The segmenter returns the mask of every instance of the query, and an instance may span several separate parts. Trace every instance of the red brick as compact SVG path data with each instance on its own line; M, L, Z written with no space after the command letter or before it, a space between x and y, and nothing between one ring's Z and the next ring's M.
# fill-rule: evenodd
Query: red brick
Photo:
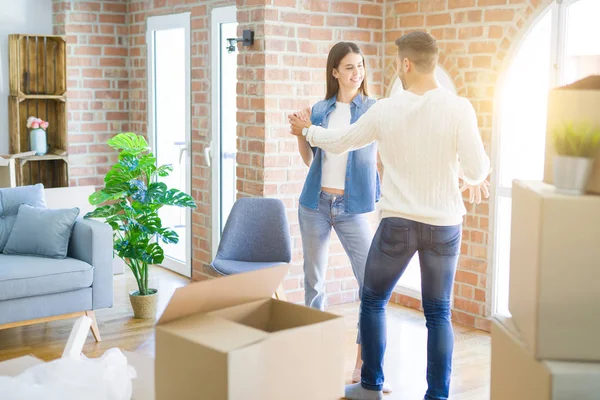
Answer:
M503 5L507 4L507 0L478 0L478 6L483 7L499 5Z
M102 23L125 24L126 22L126 17L125 15L115 14L100 14L99 18L99 22Z
M469 8L475 6L475 0L448 0L448 8L450 9L465 8Z
M460 270L456 272L456 281L461 283L465 283L470 285L477 286L478 282L478 278L477 274Z
M477 26L473 27L463 27L459 28L458 33L458 38L461 39L470 39L474 38L483 37L484 33L484 30L482 26Z
M363 15L368 15L372 16L383 17L383 8L381 5L373 4L362 4L360 10L360 14Z
M514 17L514 10L510 9L489 9L485 11L484 18L485 22L498 22L496 21L508 22L513 21Z
M417 15L413 16L408 16L400 17L400 26L404 28L407 27L420 27L424 25L424 16L420 15Z
M326 25L332 27L345 27L355 25L356 21L356 18L351 16L346 16L328 15Z
M402 2L394 4L394 10L396 14L402 14L415 13L419 11L419 2L417 1L414 1L410 2Z
M332 2L331 1L330 10L331 13L352 14L359 14L359 5L354 2L343 2L336 1ZM324 1L311 1L311 3L315 2L317 3L321 3L328 4Z
M124 47L104 47L104 55L109 56L128 56L128 49Z
M430 14L426 16L426 25L429 26L434 26L447 25L451 24L451 17L449 13L446 13L442 14Z
M125 13L127 12L127 4L123 3L114 3L104 2L103 5L103 10L104 12Z

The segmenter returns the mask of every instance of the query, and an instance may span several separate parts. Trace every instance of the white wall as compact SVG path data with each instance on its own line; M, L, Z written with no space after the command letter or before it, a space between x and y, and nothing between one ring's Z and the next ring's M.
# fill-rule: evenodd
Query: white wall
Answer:
M47 35L52 34L52 0L0 0L0 154L8 154L9 147L8 122L8 97L9 93L8 70L8 35L13 33L22 34L40 34Z

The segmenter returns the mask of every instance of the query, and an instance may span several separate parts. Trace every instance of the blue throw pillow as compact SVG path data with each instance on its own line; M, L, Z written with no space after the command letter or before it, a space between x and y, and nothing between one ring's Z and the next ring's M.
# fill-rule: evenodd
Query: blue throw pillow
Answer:
M69 241L75 221L79 214L79 208L65 209L56 209L36 208L26 204L21 204L14 225L3 251L4 254L21 255L28 255L60 259L64 259L67 254Z
M0 188L0 251L3 250L10 234L15 221L18 210L21 204L28 204L34 207L42 208L46 207L44 196L44 187L41 183L36 185L8 188Z

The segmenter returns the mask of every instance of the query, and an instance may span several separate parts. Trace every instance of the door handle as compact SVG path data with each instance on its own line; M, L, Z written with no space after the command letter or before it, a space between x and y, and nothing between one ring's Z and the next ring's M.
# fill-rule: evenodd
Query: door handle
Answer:
M209 146L210 147L205 147L204 151L204 155L207 166L211 167L211 147Z
M188 151L188 147L187 142L183 141L179 142L174 142L174 145L179 146L181 146L179 150L178 164L181 164L182 157L184 152L187 151Z
M179 158L178 163L181 164L182 157L184 152L186 152L188 150L187 145L186 147L182 147L179 152Z

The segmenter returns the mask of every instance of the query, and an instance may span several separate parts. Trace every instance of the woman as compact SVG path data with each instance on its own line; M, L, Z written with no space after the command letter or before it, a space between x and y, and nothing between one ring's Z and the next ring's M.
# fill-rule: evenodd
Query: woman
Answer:
M312 148L303 137L298 137L299 152L305 164L310 168L300 197L299 220L304 256L305 290L305 302L307 306L322 310L325 306L325 286L329 241L332 228L335 230L349 258L361 293L367 256L373 236L366 213L373 211L380 196L379 177L377 169L377 149L375 144L341 155L329 154L318 148ZM356 122L375 102L368 94L364 56L356 44L349 42L338 42L329 52L326 70L326 97L312 107L310 118L312 124L330 128L342 128ZM357 358L353 378L354 383L359 381L362 362L359 335ZM307 113L297 113L302 118L308 120Z

